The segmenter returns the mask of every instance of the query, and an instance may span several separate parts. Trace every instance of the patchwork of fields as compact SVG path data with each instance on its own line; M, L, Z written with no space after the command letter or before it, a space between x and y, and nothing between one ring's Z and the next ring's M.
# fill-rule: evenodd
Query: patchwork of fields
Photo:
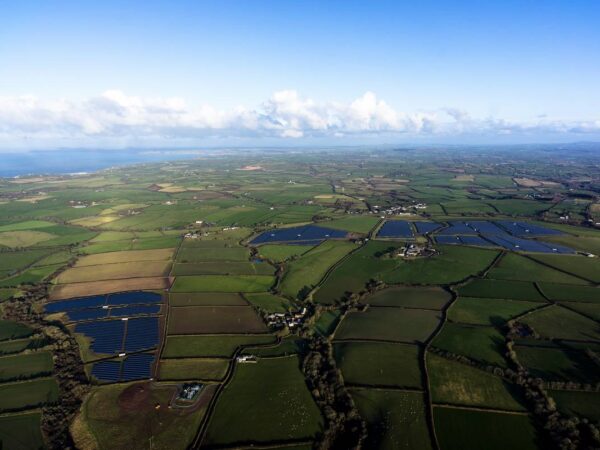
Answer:
M411 449L551 448L553 423L544 411L556 407L559 420L577 422L568 437L584 447L599 424L600 286L600 231L590 227L580 203L600 204L587 184L559 178L555 165L530 174L528 165L509 162L510 172L490 158L486 164L438 153L434 164L413 163L387 151L381 159L366 152L346 160L335 155L270 156L235 159L228 157L117 169L91 175L0 180L0 348L0 447L5 448L60 448L68 435L83 448L184 448L346 448ZM577 206L565 198L580 194ZM35 203L19 201L36 195ZM247 166L261 170L237 170Z

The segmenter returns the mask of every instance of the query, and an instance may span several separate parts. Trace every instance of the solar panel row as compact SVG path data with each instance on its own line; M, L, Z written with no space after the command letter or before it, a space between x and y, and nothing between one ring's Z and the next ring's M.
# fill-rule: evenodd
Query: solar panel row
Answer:
M159 341L158 324L158 317L149 317L129 320L127 327L127 335L125 341L125 351L130 352L153 348L157 346Z
M155 359L153 354L143 353L141 354L128 355L124 360L101 361L93 364L91 373L93 377L101 381L113 382L124 381L130 381L140 379L146 379L152 377L152 365Z
M159 303L163 300L161 294L150 292L136 291L113 294L78 298L52 302L45 305L46 313L65 312L83 309L95 308L99 308L106 305L111 305L150 304Z

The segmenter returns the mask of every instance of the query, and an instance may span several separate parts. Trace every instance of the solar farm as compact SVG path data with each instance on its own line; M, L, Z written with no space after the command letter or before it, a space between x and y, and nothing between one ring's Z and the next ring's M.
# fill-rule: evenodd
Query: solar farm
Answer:
M115 168L87 175L0 179L0 439L4 448L119 448L218 449L258 448L483 449L491 439L498 448L547 449L567 440L577 449L594 448L600 401L600 257L600 173L592 160L563 167L546 152L507 153L501 161L482 152L474 159L454 150L357 150L342 156L334 151L291 155L281 151ZM40 191L47 194L34 203L21 201ZM19 445L13 429L28 437ZM181 400L192 385L194 396Z

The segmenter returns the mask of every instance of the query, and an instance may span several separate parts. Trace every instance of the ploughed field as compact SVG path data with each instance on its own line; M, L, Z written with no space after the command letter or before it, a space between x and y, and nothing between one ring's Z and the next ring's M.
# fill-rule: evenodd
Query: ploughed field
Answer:
M594 427L600 425L600 263L599 196L592 186L600 180L596 161L572 162L568 170L546 153L532 161L525 153L512 153L499 161L486 154L476 158L434 150L430 153L356 150L356 154L251 155L122 168L81 176L48 176L0 180L0 441L2 448L52 448L59 430L69 432L79 448L351 448L360 440L366 449L438 449L552 448L558 438L572 442L575 448L595 448ZM56 412L69 410L70 423L56 420ZM541 411L550 404L557 409L552 418ZM73 351L65 364L64 345ZM531 399L548 398L544 407Z

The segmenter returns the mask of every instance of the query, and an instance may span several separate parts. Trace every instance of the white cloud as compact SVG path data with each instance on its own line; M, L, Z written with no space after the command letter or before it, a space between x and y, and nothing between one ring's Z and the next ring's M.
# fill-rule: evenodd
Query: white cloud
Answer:
M297 139L311 137L326 137L334 139L356 136L398 135L417 136L497 135L538 133L583 134L600 134L600 120L573 122L553 121L542 114L529 123L517 123L497 118L476 119L463 109L446 107L435 111L422 111L411 113L397 111L370 91L350 103L320 102L303 97L293 90L277 91L258 108L250 109L240 107L229 110L221 110L209 105L191 105L181 98L143 98L129 95L117 90L109 90L98 96L81 101L40 99L33 96L0 97L0 144L30 139L51 145L72 141L101 141L105 139L119 139L139 141L190 140L208 137L225 138L270 138Z

